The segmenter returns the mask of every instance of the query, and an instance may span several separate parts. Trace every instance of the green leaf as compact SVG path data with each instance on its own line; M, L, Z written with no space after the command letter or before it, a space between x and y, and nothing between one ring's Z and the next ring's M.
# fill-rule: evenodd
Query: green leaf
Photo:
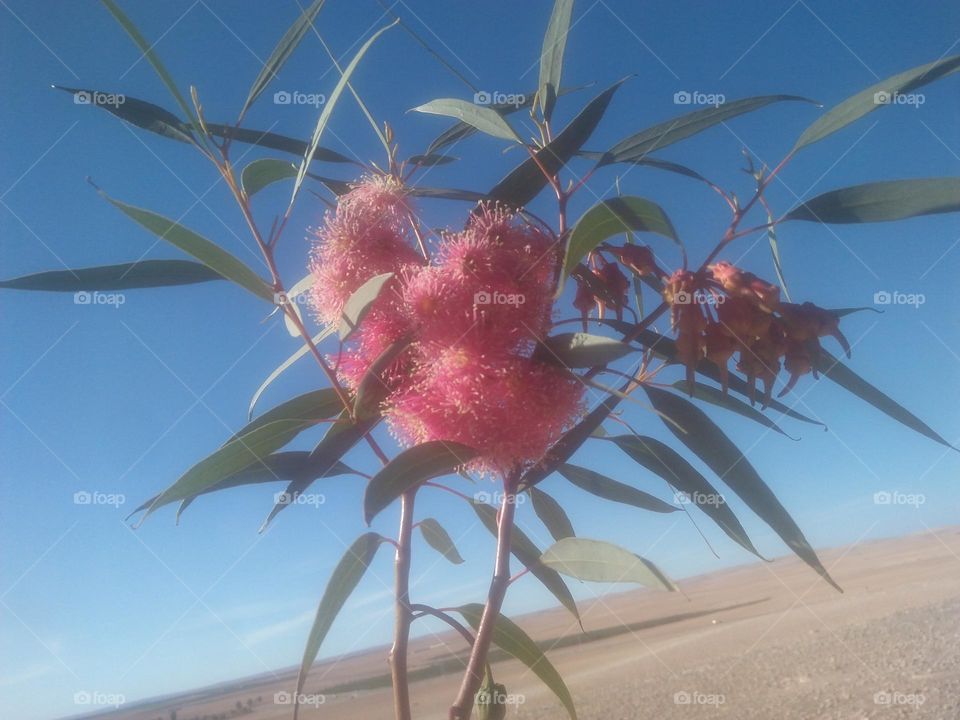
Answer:
M196 127L197 123L192 110L179 91L172 77L153 50L156 44L148 42L132 22L117 5L113 0L100 0L131 38L142 53L142 57L146 58L190 122Z
M293 205L319 144L320 139L329 121L330 117L359 62L377 39L386 31L396 25L398 21L395 21L377 31L366 41L343 71L340 78L324 104L311 140L299 168L293 191L291 196L290 205Z
M723 432L698 408L679 395L644 384L644 389L656 409L680 424L687 432L680 432L674 425L665 422L669 430L708 466L762 519L772 528L795 553L837 590L842 591L830 576L798 526L743 454Z
M248 198L252 197L262 189L278 181L297 176L297 167L293 162L270 158L261 158L246 165L241 174L241 185Z
M88 89L79 89L52 85L53 88L73 94L75 104L95 106L104 109L119 118L134 125L176 141L188 143L192 142L189 126L179 118L160 106L123 94L106 92ZM122 96L123 101L110 102L109 100L118 100Z
M453 117L471 126L477 130L491 136L522 143L520 138L499 112L490 107L478 105L471 102L454 98L440 98L411 109L416 112Z
M598 497L608 500L659 513L668 513L675 512L679 509L654 496L589 469L565 463L559 466L558 471L563 477L576 486Z
M919 66L885 79L848 98L830 110L805 130L794 147L792 152L823 139L871 112L885 105L895 95L905 94L954 72L960 68L960 55L956 55Z
M206 489L262 460L289 442L301 432L316 422L312 420L287 419L270 422L228 442L214 453L193 466L172 485L163 491L147 510L142 521L162 506L200 494Z
M273 371L258 388L251 399L248 409L248 417L252 417L255 406L259 399L270 384L298 360L310 352L309 346L304 342L298 350ZM313 345L318 344L325 338L333 333L334 329L332 326L323 330L312 338Z
M537 645L523 630L504 615L499 614L494 625L492 642L506 652L529 667L559 699L573 720L577 718L572 698L562 678ZM484 606L479 604L467 604L455 609L474 630L478 630L484 611Z
M94 267L42 272L0 281L0 288L37 291L67 292L120 290L185 285L224 279L221 275L203 264L182 260L144 260L136 262Z
M801 220L840 224L893 221L923 215L953 212L960 210L960 178L947 177L899 180L868 183L829 191L801 204L788 213L782 220Z
M414 155L407 160L408 163L419 167L431 167L448 164L459 160L459 158L440 154L428 154L424 155Z
M488 194L492 199L513 207L524 207L536 197L548 182L541 167L552 175L558 173L572 157L576 155L594 131L604 114L614 94L623 81L619 81L592 100L571 122L568 126L543 148L536 152L536 160L529 158L518 166L500 181Z
M249 108L269 84L278 74L280 70L307 33L323 5L325 0L315 0L297 19L288 29L276 46L257 76L249 92L240 114L242 118Z
M280 298L283 302L277 304L289 304L295 312L302 322L302 317L298 303L292 302L296 298L312 288L316 281L316 276L310 272L286 291L285 296ZM283 316L286 328L291 337L301 337L300 331L296 324L292 321L288 314L284 313Z
M574 4L573 0L555 0L553 9L544 38L540 61L539 86L540 105L545 120L550 120L560 85L564 52Z
M550 495L536 487L531 487L528 491L534 511L555 540L572 537L576 534L566 513L558 502Z
M386 285L393 277L395 273L389 272L372 277L360 286L347 300L343 308L337 334L342 342L348 340L370 310L373 304L384 290Z
M621 162L633 162L643 158L651 152L678 142L737 116L757 110L773 103L788 101L799 101L819 105L815 101L802 97L790 95L772 95L747 98L734 101L715 107L704 108L656 125L639 132L623 140L610 149L599 162L598 166Z
M299 420L315 422L332 417L344 409L343 404L333 388L324 388L308 392L295 397L276 406L248 424L230 438L229 442L245 435L260 427L279 420Z
M367 485L364 497L364 518L369 525L375 516L403 493L427 480L453 472L458 467L467 463L477 456L477 451L463 444L443 441L430 441L405 450L395 457L376 474Z
M128 205L112 198L102 191L97 190L103 197L143 227L159 237L192 256L225 278L232 281L270 303L274 303L274 292L267 283L244 263L212 242L181 225L165 217L147 210Z
M477 202L489 199L489 195L473 191L458 189L436 188L430 188L429 187L412 187L407 190L408 194L413 196L434 199L442 199L459 200L471 202Z
M637 351L628 344L608 337L578 332L558 334L545 339L537 351L537 356L544 362L561 365L570 368L585 368L608 364Z
M411 337L402 337L387 347L374 361L367 370L357 388L354 406L354 417L361 418L379 414L380 410L379 406L386 398L390 389L382 377L383 373L391 366L398 357L412 342Z
M560 575L554 570L540 563L541 549L515 524L511 532L511 552L554 596L580 623L580 615L572 594ZM482 502L471 500L470 503L475 513L493 537L498 537L497 510L490 505Z
M546 565L555 569L562 574L584 581L615 583L625 582L638 583L648 587L676 591L676 586L651 562L621 547L606 542L588 539L574 538L566 538L559 541L545 551L540 560Z
M304 141L275 133L253 129L239 128L227 125L207 123L207 128L211 135L247 144L251 144L304 157L310 146ZM355 161L337 152L318 145L313 151L313 161L319 161L346 164L357 164Z
M656 204L643 198L635 197L618 197L600 202L585 213L576 223L567 246L563 266L564 277L570 274L586 255L597 247L609 237L633 231L640 232L651 232L659 234L681 244L672 223L664 211Z
M332 573L318 607L314 622L310 631L299 671L295 695L298 697L301 693L310 669L328 632L347 599L352 593L365 573L382 541L381 536L376 533L366 533L358 538L347 550ZM297 718L298 705L295 697L294 720Z
M893 419L920 434L940 444L952 449L957 449L916 416L874 386L869 383L825 350L821 349L815 360L817 370L829 379L863 400Z
M692 396L703 401L729 410L754 421L791 439L796 440L783 431L778 425L763 413L751 406L724 393L719 389L700 383L695 383L693 389ZM673 387L682 393L689 393L690 389L685 379L673 383Z
M699 508L709 517L735 542L758 557L762 558L739 521L724 500L722 496L689 462L668 446L650 437L630 435L620 435L609 439L639 464L658 475L690 502Z
M766 232L773 262L774 268L783 293L788 302L791 301L789 291L786 283L780 256L775 219L768 208L766 212L767 217L767 221L769 225Z
M420 521L418 526L427 544L442 555L453 564L462 564L464 561L447 531L442 527L438 521L432 518L427 518Z

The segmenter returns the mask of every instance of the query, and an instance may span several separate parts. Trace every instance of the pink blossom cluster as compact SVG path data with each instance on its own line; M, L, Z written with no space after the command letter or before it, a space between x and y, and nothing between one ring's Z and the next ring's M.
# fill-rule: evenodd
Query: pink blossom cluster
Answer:
M462 231L443 234L432 257L427 260L413 248L411 207L400 183L388 178L370 178L344 196L318 232L311 265L316 278L312 299L320 321L338 324L345 301L367 279L386 272L395 273L340 355L334 358L342 383L355 392L375 361L386 352L401 349L380 377L389 390L381 410L395 436L408 446L434 440L463 443L481 453L469 468L482 474L503 475L538 460L582 412L582 384L564 369L532 359L533 349L550 330L558 259L553 239L512 212L490 205L477 207Z

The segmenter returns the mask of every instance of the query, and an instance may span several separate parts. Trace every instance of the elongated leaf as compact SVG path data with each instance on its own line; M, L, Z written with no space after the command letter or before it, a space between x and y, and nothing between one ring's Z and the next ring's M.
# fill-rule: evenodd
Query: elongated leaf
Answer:
M700 383L695 383L692 394L697 399L729 410L754 421L787 437L796 440L783 431L777 424L764 414L753 407L724 393L719 389ZM680 392L689 393L690 389L684 380L674 382L672 386Z
M381 402L385 400L390 389L382 376L398 357L411 343L411 337L402 337L386 348L369 367L357 388L354 407L354 417L363 418L373 415L379 414Z
M462 564L464 561L447 531L442 527L438 521L432 518L427 518L420 521L418 525L424 539L431 547L442 555L453 564Z
M585 256L607 239L612 236L629 232L654 232L681 244L672 224L664 211L656 204L643 198L635 197L619 197L603 201L588 210L575 225L566 249L563 268L564 276L569 275Z
M241 176L241 185L247 196L252 197L262 189L278 181L297 176L297 167L293 162L271 158L262 158L249 163L243 170Z
M531 669L559 699L573 720L577 719L576 711L570 694L562 678L537 645L522 629L504 615L499 614L495 623L492 641L496 645ZM476 632L479 627L485 607L479 604L467 604L455 609Z
M270 132L211 123L207 123L207 128L211 135L247 144L251 144L300 156L305 156L310 145L305 141ZM318 145L314 150L312 160L343 164L358 164L354 160L340 153Z
M570 124L549 143L536 153L536 160L529 158L518 166L505 177L488 193L493 199L513 207L523 207L533 200L549 182L543 171L555 176L582 147L589 138L601 120L614 94L623 81L619 81L596 97L572 120Z
M296 698L300 695L310 669L328 632L341 609L360 581L373 559L383 539L376 533L366 533L357 539L347 550L332 573L320 602L313 624L310 631L299 671L296 689ZM296 720L299 706L295 701L294 710L294 720Z
M676 586L661 572L652 570L653 563L621 547L602 541L578 538L566 538L559 541L545 551L541 557L543 563L564 575L586 581L616 583L625 582L638 583L648 587L676 591Z
M248 418L252 417L254 409L259 399L270 384L298 360L310 352L309 347L305 342L301 347L272 372L258 388L251 399L248 409ZM312 338L313 345L318 344L325 338L333 333L334 329L332 326L323 330Z
M762 519L768 524L799 557L838 590L842 591L833 580L792 518L746 458L719 427L714 424L701 410L679 395L657 388L645 385L644 389L655 408L681 425L687 432L681 432L671 423L665 423L672 433L706 464Z
M268 85L277 75L282 67L307 33L323 5L325 0L314 0L288 29L278 43L258 74L250 90L240 114L242 117Z
M585 368L608 364L637 351L628 344L608 337L577 332L560 334L546 338L537 351L537 356L545 362L562 365L571 368Z
M443 441L430 441L405 450L395 457L372 478L367 487L364 498L364 519L369 524L377 514L406 491L429 479L453 472L458 467L467 463L477 456L477 451L463 444Z
M532 540L518 527L514 525L511 536L511 552L554 596L580 623L580 615L574 599L567 585L556 571L542 564L540 558L542 552ZM471 506L482 523L495 538L498 534L497 519L497 512L495 508L483 502L471 501Z
M790 95L769 95L742 99L723 104L717 107L709 107L686 114L643 130L623 140L610 149L599 162L599 166L620 162L634 162L643 158L651 152L678 142L737 116L754 111L774 103L786 101L799 101L819 105L814 101L803 97Z
M787 301L791 301L790 294L786 282L782 265L778 242L777 231L775 220L770 211L767 207L767 219L768 225L766 233L774 267L782 292Z
M143 57L147 59L182 111L189 121L196 126L196 122L193 111L179 91L173 79L153 49L157 43L149 43L138 29L113 0L100 0L135 43L141 52Z
M758 557L762 558L739 521L730 509L721 494L689 462L668 446L653 438L644 436L623 435L610 438L618 447L639 464L658 475L679 492L691 503L698 507L709 517L735 542Z
M203 264L182 260L144 260L131 263L57 271L47 271L0 281L0 288L37 291L65 292L121 290L194 284L225 279L220 274Z
M805 130L794 147L793 152L822 139L830 135L880 107L895 102L896 96L908 94L914 90L960 69L960 55L954 55L937 61L919 66L887 78L848 98L830 110Z
M821 349L819 355L815 360L818 370L829 379L863 400L893 419L920 434L944 446L957 449L920 419L877 388L869 383L825 350Z
M394 273L390 272L374 276L361 285L347 300L343 308L338 330L338 334L341 341L348 340L371 308L373 304L384 290L385 286L393 277Z
M415 112L453 117L483 133L499 138L519 142L523 142L499 112L489 107L475 104L471 102L454 98L440 98L413 108Z
M564 53L574 4L574 0L555 0L553 9L544 38L540 59L539 88L540 104L545 120L550 120L560 86Z
M654 496L589 469L565 463L559 466L558 472L571 483L584 490L598 497L642 509L660 513L668 513L675 512L679 509L665 502Z
M147 510L143 520L164 505L198 495L206 489L260 461L289 442L314 422L297 419L287 419L268 423L227 443L211 455L194 465L172 485L162 492Z
M380 36L399 22L395 21L375 32L360 48L356 54L342 72L336 85L325 102L309 145L300 165L289 205L293 205L319 144L333 111L338 101L360 61L369 49Z
M413 165L421 167L431 167L448 164L459 160L459 158L441 154L430 154L428 155L415 155L408 158L407 162Z
M572 537L576 534L569 518L559 503L551 496L537 487L531 487L528 492L535 512L555 540Z
M311 272L304 277L285 292L285 304L290 304L296 312L298 316L302 319L298 303L292 302L299 296L311 289L316 284L316 276ZM290 319L289 315L285 313L283 316L285 325L288 332L292 337L301 337L300 331L296 324Z
M171 139L187 143L191 142L190 127L179 118L160 106L119 93L109 93L97 90L72 88L52 85L53 88L73 94L75 104L98 107L131 124Z
M305 393L286 401L266 412L255 420L249 423L232 436L228 442L245 435L260 427L279 420L301 420L311 422L315 422L332 417L344 409L343 405L334 389L329 387Z
M822 194L796 207L785 216L783 220L802 220L841 224L894 221L917 216L960 211L960 178L947 177L899 180L868 183L835 190Z
M677 163L648 156L621 161L628 164L664 170L672 173L677 174L712 185L709 180L699 173L686 166ZM606 159L606 153L591 151L583 151L578 154L584 157L596 160L602 160Z
M434 199L442 199L459 200L471 202L475 202L490 199L486 194L473 191L458 189L419 187L413 187L408 189L407 193L413 196Z
M112 198L102 191L98 190L103 197L143 227L162 239L194 257L225 278L232 281L270 303L274 303L274 293L270 286L252 270L235 257L207 239L179 224L165 217L147 210L128 205Z

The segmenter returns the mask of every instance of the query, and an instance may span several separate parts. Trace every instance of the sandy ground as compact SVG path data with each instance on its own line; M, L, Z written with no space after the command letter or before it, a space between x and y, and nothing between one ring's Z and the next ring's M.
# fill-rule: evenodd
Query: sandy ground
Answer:
M683 593L625 592L580 605L587 631L626 626L629 630L608 637L570 644L547 652L574 695L580 720L731 718L746 720L854 720L884 718L955 720L960 717L960 527L925 534L824 551L820 557L846 592L839 595L794 557L711 574L679 582ZM223 692L203 691L172 704L110 714L111 720L155 720L177 707L179 720L230 713L238 701L255 700L250 713L226 715L264 720L292 717L290 706L274 703L274 694L291 690L291 681L270 680ZM495 676L519 702L509 708L507 717L522 720L550 720L566 717L562 707L533 674L515 660L505 660L494 665ZM324 695L322 704L303 707L303 720L389 720L392 716L389 688ZM307 693L318 693L350 678L378 676L384 672L384 648L315 667L306 685ZM460 676L447 674L413 683L415 720L443 720ZM554 609L517 619L521 627L547 647L560 636L580 635L566 610ZM464 645L453 636L422 638L412 644L411 669L427 667L439 661L461 662L451 651Z

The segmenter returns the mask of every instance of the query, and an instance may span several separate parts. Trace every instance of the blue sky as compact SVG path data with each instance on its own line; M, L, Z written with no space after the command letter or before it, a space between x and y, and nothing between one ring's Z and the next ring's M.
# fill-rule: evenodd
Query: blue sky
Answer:
M277 319L265 319L262 304L226 282L169 290L129 291L121 307L76 305L71 294L2 293L0 517L0 714L13 718L59 717L94 709L74 704L75 692L120 694L129 701L295 665L327 575L362 526L360 480L339 478L315 485L325 503L290 508L261 537L255 532L270 506L273 488L240 489L197 501L177 528L165 510L133 532L121 519L135 504L165 486L241 426L252 390L297 346ZM101 200L85 181L88 176L118 199L176 217L262 271L242 220L212 167L187 147L141 132L48 88L51 82L123 93L174 108L162 85L103 7L93 2L3 0L0 15L4 100L0 115L0 248L4 278L51 269L179 256ZM673 104L676 92L723 93L727 99L781 92L813 97L828 106L888 75L959 51L960 9L953 3L743 2L732 13L723 3L581 1L568 45L564 84L596 82L598 89L630 73L590 145L601 150L627 135L691 108ZM920 293L926 302L847 317L842 327L854 346L853 367L956 443L960 433L955 391L960 375L960 329L956 324L960 229L956 216L943 215L886 225L825 227L799 223L781 228L781 252L792 295L828 307L871 305L877 291ZM790 403L829 424L829 431L783 420L797 443L715 409L707 412L721 421L817 547L927 530L957 520L959 456L893 422L825 380L803 379ZM922 106L887 107L802 153L771 188L770 201L780 210L828 189L872 180L959 174L957 78L926 87ZM298 12L296 4L177 0L169 3L122 2L182 86L197 85L210 120L233 119L264 59ZM427 0L395 6L402 17L481 90L525 93L537 84L535 64L551 2L454 3ZM678 578L751 560L701 515L696 519L722 557L714 559L684 515L659 516L599 503L553 476L542 485L568 506L578 534L617 542L656 561ZM369 52L354 79L375 117L392 123L404 154L420 153L447 122L405 111L434 98L472 94L396 27ZM821 110L785 103L739 119L660 153L746 196L750 180L739 170L744 145L765 162L776 163ZM414 599L444 606L483 599L493 542L460 499L423 491L417 515L439 517L456 540L468 564L453 568L417 540ZM599 173L573 206L574 214L613 192L614 172L621 172L623 192L648 197L665 207L695 260L708 252L729 220L722 202L702 186L651 170L620 168ZM317 120L315 107L272 104L273 91L329 93L337 77L316 38L309 36L249 116L247 125L307 138ZM390 553L384 548L322 648L323 657L388 641ZM424 184L486 190L520 159L491 138L476 137L450 150L461 162L429 171ZM373 0L330 0L317 25L336 53L349 58L370 31L387 23ZM381 148L350 98L338 106L324 144L365 160L381 161ZM305 194L279 250L282 271L291 285L305 273L306 228L321 220L321 204ZM668 489L602 443L582 449L576 460L670 500ZM318 369L304 360L267 391L264 408L322 383ZM727 258L773 278L766 241L760 236L742 239ZM729 499L756 543L769 556L787 552L778 538L733 498ZM551 604L535 579L515 585L505 608L513 614ZM462 223L465 205L425 202L422 213L434 227ZM275 187L256 198L261 222L283 207L289 188ZM920 507L874 505L879 490L924 494ZM644 432L674 442L654 415L630 407L629 419ZM122 494L126 504L75 504L74 493ZM525 505L518 522L542 546L549 536ZM596 89L562 100L557 119L567 121ZM374 528L390 534L396 521L395 507L378 518ZM665 265L678 265L675 249L652 240ZM589 600L607 589L576 584L574 594ZM360 450L349 461L372 472L375 460ZM545 194L535 205L543 216L556 214ZM317 435L307 433L293 447L308 448ZM253 149L244 159L277 154Z

